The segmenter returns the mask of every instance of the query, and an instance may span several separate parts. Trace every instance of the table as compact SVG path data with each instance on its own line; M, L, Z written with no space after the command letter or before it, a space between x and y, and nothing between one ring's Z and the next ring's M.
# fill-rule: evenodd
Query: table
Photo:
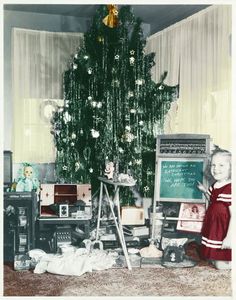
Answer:
M96 241L98 241L99 230L100 226L101 215L102 201L104 190L108 200L112 215L116 228L122 248L126 261L128 269L132 270L131 264L130 262L128 253L125 241L123 229L121 222L120 206L119 191L120 187L130 187L135 185L135 183L116 182L102 177L97 177L100 182L99 204L98 209L98 217L96 233ZM110 197L107 186L109 185L113 186L113 197ZM115 215L114 206L115 204L117 207L117 216Z

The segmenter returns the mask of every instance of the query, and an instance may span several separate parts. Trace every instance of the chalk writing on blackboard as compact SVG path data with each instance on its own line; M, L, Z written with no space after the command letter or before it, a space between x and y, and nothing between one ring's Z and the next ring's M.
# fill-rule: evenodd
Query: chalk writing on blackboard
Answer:
M202 199L202 193L197 189L196 184L197 181L202 182L203 180L203 161L193 161L195 160L187 161L179 160L164 160L160 161L160 197L163 198L188 199Z

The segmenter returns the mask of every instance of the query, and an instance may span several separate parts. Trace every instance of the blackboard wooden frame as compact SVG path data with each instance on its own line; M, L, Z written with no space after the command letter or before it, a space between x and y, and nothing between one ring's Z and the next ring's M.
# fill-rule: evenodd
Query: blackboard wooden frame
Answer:
M193 199L197 197L188 197L188 199L179 196L175 197L164 197L160 193L160 179L161 181L160 163L163 161L188 162L194 161L202 163L202 167L201 171L203 176L201 181L207 188L209 183L207 181L206 176L204 176L209 162L210 152L210 135L204 134L185 134L182 133L178 134L162 134L157 136L156 143L156 157L154 189L153 207L152 222L153 225L157 219L164 220L170 220L176 222L182 218L178 217L170 217L166 216L160 217L156 217L156 207L158 203L173 203L180 204L184 202L191 203L201 203L206 204L205 196L203 195L197 199ZM151 239L155 241L155 226L153 226L152 229Z
M155 186L154 197L155 201L176 202L204 203L205 203L205 199L203 194L199 191L196 186L198 181L199 181L206 185L205 179L203 174L206 166L206 162L205 158L185 157L160 157L157 162L155 178ZM181 192L181 185L187 186L185 191ZM202 169L196 171L200 174L196 174L195 170L190 167L194 168L199 167ZM168 177L163 179L163 175L164 171ZM189 176L186 181L183 176L187 174ZM178 176L177 172L183 172L179 175L179 179L175 177ZM181 182L176 182L177 179L184 180ZM172 172L168 175L168 172ZM195 181L195 175L197 176ZM167 167L165 170L165 165ZM174 174L175 178L173 179ZM189 171L187 170L189 167Z

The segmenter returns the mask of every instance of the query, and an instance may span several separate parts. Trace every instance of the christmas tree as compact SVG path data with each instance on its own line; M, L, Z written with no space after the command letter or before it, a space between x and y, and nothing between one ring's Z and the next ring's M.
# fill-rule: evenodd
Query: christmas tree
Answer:
M69 68L64 75L64 107L59 109L55 114L52 122L55 145L57 150L56 167L58 178L69 183L81 183L96 182L97 177L103 174L105 161L109 160L119 164L119 171L123 173L130 172L135 179L142 195L149 196L153 194L154 164L154 155L150 164L146 158L148 153L155 153L155 135L162 130L165 115L169 108L171 103L177 96L177 87L170 87L163 84L166 73L157 85L151 78L151 69L154 65L154 54L145 54L145 47L146 41L143 35L141 19L135 17L129 6L122 6L118 12L117 7L113 5L102 5L96 12L93 18L90 29L84 34L84 44L74 56Z

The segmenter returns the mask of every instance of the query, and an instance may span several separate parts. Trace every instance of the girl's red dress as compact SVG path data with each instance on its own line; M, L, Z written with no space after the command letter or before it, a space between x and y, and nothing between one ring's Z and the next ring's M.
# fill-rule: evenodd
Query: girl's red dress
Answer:
M231 249L221 249L222 243L227 233L230 217L229 207L231 204L231 182L222 187L218 188L214 188L214 184L209 188L210 196L210 204L206 212L202 229L201 233L202 235L201 247L200 251L201 257L205 259L231 261Z

